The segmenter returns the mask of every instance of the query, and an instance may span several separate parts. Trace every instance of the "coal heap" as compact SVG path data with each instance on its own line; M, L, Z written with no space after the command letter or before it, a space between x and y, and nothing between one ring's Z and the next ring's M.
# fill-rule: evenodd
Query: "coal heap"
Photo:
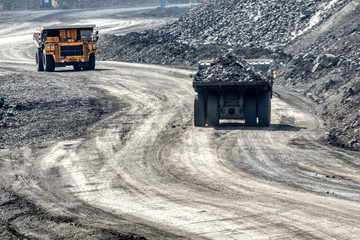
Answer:
M196 78L197 81L208 82L214 82L218 81L223 82L245 82L266 81L265 77L259 73L243 59L237 57L232 53L228 53L212 62L211 66L198 72Z

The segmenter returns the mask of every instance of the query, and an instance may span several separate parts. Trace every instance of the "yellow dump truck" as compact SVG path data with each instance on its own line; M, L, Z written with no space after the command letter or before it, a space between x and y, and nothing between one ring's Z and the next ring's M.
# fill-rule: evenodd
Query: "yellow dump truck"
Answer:
M64 67L70 65L74 66L74 70L81 70L81 68L91 70L95 69L95 61L97 49L98 31L94 32L95 25L55 25L44 27L38 32L34 33L34 41L37 46L36 58L37 70L42 71L53 72L56 67Z

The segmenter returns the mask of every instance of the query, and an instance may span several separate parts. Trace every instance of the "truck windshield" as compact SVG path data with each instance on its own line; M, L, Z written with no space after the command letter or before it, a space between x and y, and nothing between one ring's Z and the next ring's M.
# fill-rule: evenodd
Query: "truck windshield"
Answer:
M84 41L91 41L91 37L92 33L91 31L82 31L81 34L81 40Z

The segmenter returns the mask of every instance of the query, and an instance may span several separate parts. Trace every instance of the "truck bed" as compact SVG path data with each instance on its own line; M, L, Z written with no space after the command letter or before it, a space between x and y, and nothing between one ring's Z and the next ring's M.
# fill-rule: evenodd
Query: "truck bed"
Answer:
M218 87L225 86L264 86L271 85L271 82L265 81L251 81L253 82L245 81L240 81L224 82L216 81L212 82L208 82L194 81L193 84L194 87L198 87L215 86L220 86Z

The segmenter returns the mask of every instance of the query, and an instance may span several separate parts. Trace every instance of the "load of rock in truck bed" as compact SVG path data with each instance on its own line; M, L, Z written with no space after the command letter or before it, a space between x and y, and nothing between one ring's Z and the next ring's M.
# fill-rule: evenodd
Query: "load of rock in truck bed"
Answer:
M203 82L255 82L267 81L266 77L258 72L250 65L245 60L235 56L231 53L230 53L223 56L212 61L210 66L204 69L199 70L196 75L196 81Z

